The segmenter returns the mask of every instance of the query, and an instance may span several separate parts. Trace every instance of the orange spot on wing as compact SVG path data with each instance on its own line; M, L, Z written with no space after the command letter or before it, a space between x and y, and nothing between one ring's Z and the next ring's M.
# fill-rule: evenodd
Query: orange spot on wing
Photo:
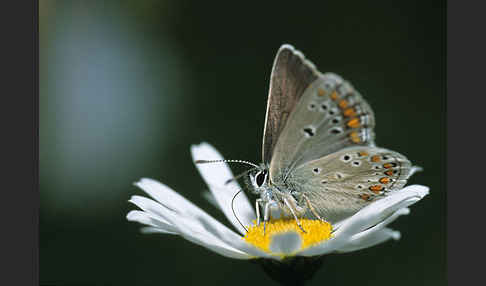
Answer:
M385 168L391 168L394 166L390 163L387 163L382 166Z
M390 181L390 179L386 177L384 177L380 179L379 182L384 184L388 184Z
M377 155L375 155L371 157L371 161L374 162L379 162L380 161L380 157Z
M370 200L370 195L366 194L360 194L360 196L359 194L360 198L366 201Z
M393 175L393 171L391 170L389 170L385 172L386 175L391 176Z
M318 96L324 96L325 94L325 90L324 90L320 88L318 90Z
M334 90L331 94L330 98L333 100L336 100L338 97L336 90L335 92Z
M364 151L362 151L357 154L360 156L368 156L368 153Z
M347 126L351 128L356 128L360 126L360 120L358 118L354 118L352 119L347 122Z
M354 108L348 108L343 111L343 115L346 117L352 117L356 116L356 112L355 112Z
M343 99L344 100L341 100L338 104L341 109L343 109L347 107L348 106L348 102L347 101Z
M353 132L349 135L350 137L352 142L356 143L360 143L361 141L361 140L357 132Z
M369 188L373 193L378 194L383 188L383 186L379 185L374 185Z

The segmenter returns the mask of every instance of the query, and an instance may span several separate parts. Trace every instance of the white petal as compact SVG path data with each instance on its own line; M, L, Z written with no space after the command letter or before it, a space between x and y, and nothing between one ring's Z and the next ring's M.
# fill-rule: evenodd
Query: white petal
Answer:
M151 226L157 228L162 231L166 233L174 233L175 229L174 227L165 220L159 218L159 217L146 212L134 210L128 213L126 217L128 221L134 221L143 224Z
M242 237L231 230L208 215L205 216L202 216L189 218L181 217L174 217L172 221L177 227L183 236L185 238L193 242L209 248L216 246L246 254L243 259L262 257L270 257L270 255L259 250L245 242ZM218 249L213 250L218 252Z
M362 249L371 247L384 242L390 239L396 240L400 239L400 232L392 230L388 228L385 228L378 231L374 231L365 236L360 236L354 237L343 247L337 251L342 253L356 251Z
M205 231L209 232L222 241L227 244L254 257L266 257L271 258L271 255L264 252L245 242L241 236L230 230L225 226L215 220L213 221L205 217L197 217L198 221L204 226ZM193 230L194 228L190 229Z
M206 226L203 224L209 225L213 223L218 224L220 223L205 213L200 216L187 216L181 215L166 207L146 198L138 196L132 196L130 201L142 209L151 214L154 213L162 217L172 225L177 233L186 239L192 242L205 247L217 253L228 257L242 259L249 259L251 256L233 247L222 240L213 233L207 230ZM218 225L217 228L227 229L219 232L231 235L237 236L237 239L242 239L238 235L222 225ZM203 220L204 224L200 221Z
M150 215L159 217L166 221L174 228L176 232L183 232L187 233L191 232L195 235L202 236L208 240L214 241L214 243L223 242L212 233L207 230L207 225L213 224L217 225L213 228L221 229L220 231L221 235L236 236L241 239L238 235L217 221L206 213L202 213L197 216L179 214L169 207L160 204L150 199L139 196L133 196L129 201L133 203Z
M205 199L212 205L218 209L220 210L219 206L216 200L212 194L212 193L208 191L204 191L202 194Z
M136 195L135 195L130 198L129 202L133 203L134 204L144 211L160 220L161 221L166 223L167 224L172 225L165 214L168 209L168 208L162 205L155 201L148 198ZM169 211L173 212L175 211L171 210Z
M384 198L372 203L359 211L356 214L345 220L339 225L334 233L335 236L345 235L348 236L355 234L373 226L382 221L399 209L404 208L418 201L428 194L428 187L417 185L412 185L391 194Z
M412 168L410 169L408 177L410 178L413 175L418 172L424 171L423 170L423 168L419 166L412 166Z
M214 223L223 226L225 230L224 231L225 233L230 232L234 234L232 231L224 226L201 209L167 186L157 181L147 178L143 178L138 182L134 184L139 187L159 202L159 204L163 206L167 209L175 212L181 215L195 217L203 217L212 223ZM136 204L143 209L148 206L143 206ZM144 204L150 204L146 200ZM153 207L151 211L155 211ZM139 201L144 199L137 199ZM143 198L149 201L151 201L145 198ZM138 196L133 196L132 198Z
M361 237L365 237L369 235L374 232L379 231L383 229L392 222L402 215L408 215L411 211L407 208L403 208L398 210L384 220L372 227L354 235L349 239L360 239Z
M221 255L232 258L239 259L250 259L254 257L244 252L229 245L219 238L214 235L210 232L200 229L195 231L193 227L194 225L191 219L182 219L180 217L177 221L177 226L182 237L194 243L209 249Z
M340 237L333 237L330 239L314 246L307 248L304 250L298 253L299 256L311 256L322 255L334 252L338 249L342 248L343 246L347 244L348 240L348 237L342 236Z
M349 242L337 251L342 252L348 252L365 248L370 247L387 240L390 238L397 240L400 238L400 233L397 231L392 231L388 229L385 233L381 233L386 229L385 227L392 222L397 218L402 215L408 215L411 211L407 208L403 208L398 210L390 216L383 221L376 225L364 231L354 235L350 237ZM384 237L387 233L390 237Z
M133 183L147 193L153 198L160 204L178 213L189 215L200 215L205 213L204 211L176 192L169 187L164 184L152 179L146 178L142 178L139 182Z
M325 241L315 246L309 248L299 253L299 255L306 256L322 255L334 252L347 252L364 248L373 246L390 238L399 239L401 233L388 230L385 231L384 227L396 219L400 215L408 214L409 210L405 208L397 211L384 221L370 229L352 236L342 235L334 237L328 241ZM386 239L384 235L388 235Z
M236 259L253 259L253 257L245 253L233 248L223 247L219 244L208 243L207 241L199 239L198 237L190 236L182 236L187 240L204 247L223 256Z
M154 213L168 220L176 227L178 219L184 219L188 218L186 224L191 224L191 227L194 231L199 230L202 232L208 232L208 228L215 229L220 235L234 238L238 238L238 240L242 240L241 236L238 235L192 203L166 186L156 181L148 179L143 179L136 184L156 199L166 199L162 203L158 203L149 199L139 196L132 196L130 201L142 209L149 212Z
M142 227L140 230L141 233L146 234L153 234L157 233L166 234L171 234L178 235L178 233L174 232L170 232L159 228L157 227Z
M235 213L238 217L237 219L233 213L232 204L233 197L241 189L237 182L233 181L225 185L226 182L234 177L230 169L226 163L214 163L210 164L195 164L217 202L220 208L231 223L238 229L240 233L244 234L245 230L238 221L238 218L243 225L252 225L252 221L256 218L253 208L250 203L244 192L239 193L237 197L235 197L233 206ZM220 160L224 159L218 151L208 143L201 143L201 144L191 146L191 153L194 161L199 160Z
M145 211L159 216L166 220L186 239L214 250L222 255L229 255L220 253L224 249L241 254L242 253L247 253L252 256L257 257L265 255L265 254L251 247L237 234L191 203L176 193L175 199L169 201L164 205L158 203L152 200L139 196L132 196L130 201ZM182 204L187 212L178 213L177 209L181 208ZM169 193L175 193L175 192L164 186ZM142 187L147 187L147 184L137 184Z

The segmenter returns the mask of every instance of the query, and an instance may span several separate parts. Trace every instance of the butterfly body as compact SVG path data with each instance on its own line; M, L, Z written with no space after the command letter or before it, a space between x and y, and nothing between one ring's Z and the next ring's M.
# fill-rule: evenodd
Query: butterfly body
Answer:
M257 222L259 225L260 221L260 209L264 209L264 221L268 221L270 218L270 209L277 209L287 216L293 216L297 219L305 214L305 209L300 206L299 199L289 186L281 183L275 185L269 178L269 165L261 164L259 168L250 173L248 177L247 184L253 193L260 196L260 198L256 200Z
M396 152L382 148L376 147L374 130L375 122L374 114L371 108L361 95L350 83L333 73L321 73L315 67L303 54L289 45L283 45L278 52L272 69L263 143L263 163L248 175L250 189L260 197L256 200L257 220L260 221L260 209L263 209L263 221L270 219L270 211L279 210L284 215L293 216L299 224L299 217L312 217L335 223L353 214L371 202L381 198L391 191L397 190L404 186L409 176L413 173L410 161L404 156Z

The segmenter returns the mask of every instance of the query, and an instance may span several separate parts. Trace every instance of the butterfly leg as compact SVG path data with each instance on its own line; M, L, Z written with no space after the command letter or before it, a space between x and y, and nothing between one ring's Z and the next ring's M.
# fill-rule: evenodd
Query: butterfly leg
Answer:
M294 210L294 208L286 198L283 198L283 200L286 206L289 208L297 223L297 224L301 230L305 233L307 232L303 229L303 228Z
M256 202L255 207L256 211L257 225L260 225L260 203L264 200L260 198L255 200L257 201Z
M264 213L264 234L265 236L266 222L268 221L271 214L271 209L269 208L273 205L277 205L276 201L270 201L265 204Z
M320 217L314 208L311 204L310 201L306 195L304 193L303 197L305 200L307 204L307 205L311 211L313 215L319 219L320 220L324 222L326 222L325 220Z

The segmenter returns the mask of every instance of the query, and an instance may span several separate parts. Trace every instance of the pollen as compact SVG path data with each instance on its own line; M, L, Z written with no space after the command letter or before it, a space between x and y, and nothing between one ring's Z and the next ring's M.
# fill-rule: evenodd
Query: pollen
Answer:
M248 228L248 233L242 238L248 243L268 253L271 252L270 248L273 238L279 235L292 232L299 236L301 242L300 251L306 248L323 242L331 238L332 224L320 220L300 219L302 227L305 231L305 233L301 230L294 219L282 219L270 220L266 225L264 235L263 223L253 225Z

